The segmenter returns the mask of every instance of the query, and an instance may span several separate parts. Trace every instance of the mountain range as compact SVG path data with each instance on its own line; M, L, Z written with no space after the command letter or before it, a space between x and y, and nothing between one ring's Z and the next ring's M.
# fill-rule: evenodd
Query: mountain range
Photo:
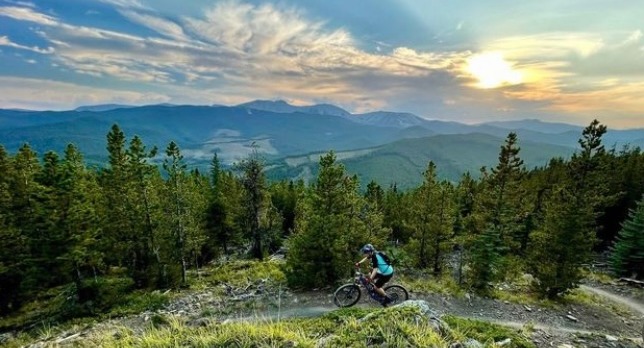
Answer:
M153 105L133 106L115 104L87 106L67 111L0 110L0 143L12 154L25 142L40 154L50 150L61 153L69 142L77 145L90 164L101 165L107 160L106 135L114 123L118 124L129 139L135 135L140 136L148 147L156 146L163 150L170 141L175 141L180 147L186 161L190 166L207 167L215 152L225 165L230 165L256 151L266 160L268 177L311 179L316 173L318 156L333 150L349 172L358 175L363 184L373 180L385 185L395 183L403 188L418 184L429 161L435 161L440 177L456 181L466 170L476 176L481 166L495 166L500 147L509 132L517 132L522 150L520 154L528 167L545 165L551 157L569 157L577 148L583 127L562 123L548 123L533 119L489 122L475 125L427 119L413 114L381 111L362 114L352 114L342 108L328 104L297 106L281 101L258 100L234 106ZM603 138L606 147L644 146L644 129L610 130Z

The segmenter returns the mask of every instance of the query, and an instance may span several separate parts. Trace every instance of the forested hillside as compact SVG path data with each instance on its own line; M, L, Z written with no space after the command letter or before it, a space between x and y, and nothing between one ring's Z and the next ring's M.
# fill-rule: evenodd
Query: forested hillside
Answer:
M406 190L371 182L363 192L357 177L338 163L332 151L320 158L318 175L309 185L299 181L267 181L263 159L256 151L230 170L223 170L217 154L213 156L209 173L187 169L178 143L170 142L164 149L148 148L141 137L128 138L116 124L107 135L108 166L101 169L88 168L76 146L70 144L64 153L37 154L26 144L13 154L0 147L0 261L0 313L5 316L17 311L28 301L52 288L63 287L68 291L60 316L66 318L97 313L115 304L108 298L138 289L165 289L186 286L186 273L226 254L260 259L284 246L288 251L284 270L291 286L312 288L333 284L350 273L360 247L367 242L391 251L401 266L429 270L435 275L455 275L459 284L485 293L493 283L522 271L532 274L537 280L533 289L544 297L555 298L575 287L581 278L580 267L590 259L594 250L613 251L612 264L615 273L642 277L641 236L634 232L641 226L644 185L644 155L639 148L607 151L601 143L607 128L595 120L580 135L578 151L568 159L554 158L547 165L529 170L524 165L516 133L509 134L499 152L497 164L474 179L471 173L464 173L458 183L438 179L436 163L428 162L419 185ZM161 168L150 162L160 150L164 162Z

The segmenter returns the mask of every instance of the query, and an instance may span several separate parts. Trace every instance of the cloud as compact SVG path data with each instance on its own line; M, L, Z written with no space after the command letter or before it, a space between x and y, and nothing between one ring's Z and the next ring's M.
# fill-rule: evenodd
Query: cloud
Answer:
M120 80L153 83L158 87L186 91L184 99L205 90L209 91L209 101L215 97L241 101L254 97L271 98L284 95L297 100L316 100L323 94L331 102L335 101L362 110L367 107L384 105L381 97L393 90L418 94L426 92L414 89L422 78L430 82L438 72L445 72L456 77L459 65L464 62L470 52L422 52L406 47L392 47L373 54L360 49L351 34L343 29L327 29L325 22L311 21L298 9L280 7L271 4L255 5L231 1L218 2L201 17L183 17L178 20L164 18L133 3L119 2L119 6L130 8L118 10L125 18L159 32L159 37L142 37L128 33L63 23L43 29L37 32L55 48L53 62L81 74Z
M568 32L561 31L530 35L515 35L493 39L448 51L428 50L373 41L362 43L347 29L314 19L298 8L268 3L256 4L228 0L216 1L200 15L182 16L166 16L147 8L139 1L115 0L95 0L114 6L118 14L128 21L152 30L142 37L134 32L77 25L27 7L0 7L0 15L42 25L32 30L48 42L48 47L27 47L2 36L0 44L48 54L48 63L73 72L127 85L139 84L140 88L151 88L174 102L235 104L253 98L271 99L282 98L300 102L331 102L357 112L385 108L462 118L501 110L505 113L534 112L581 112L582 107L601 107L587 100L588 96L616 97L614 107L623 102L626 110L636 110L636 102L631 92L638 88L644 69L642 31L602 33ZM476 81L467 68L467 62L481 52L500 52L507 65L521 76L520 84L501 83L498 89L482 91L470 88ZM476 22L452 20L448 26L465 31L474 30ZM378 49L364 50L375 42Z
M34 3L26 1L19 1L7 0L3 0L6 2L12 4L19 5L19 6L35 8L36 6Z
M572 56L587 57L596 53L604 47L605 43L600 34L588 33L551 32L539 34L522 36L513 36L495 40L483 44L486 50L498 51L503 52L507 59L542 59L546 57L551 60L566 59Z
M553 103L550 107L555 110L573 114L577 114L597 112L607 115L618 113L636 115L641 115L642 111L642 103L641 96L644 89L644 81L630 83L622 81L611 81L612 83L602 86L598 86L594 89L575 92L569 92L564 94L557 98L553 98Z
M13 42L6 36L0 36L0 46L6 46L24 50L28 50L34 52L42 54L53 54L55 51L53 47L48 47L44 49L36 46L32 46L32 47L21 45Z
M643 35L642 31L638 29L638 30L633 31L628 37L622 44L624 46L630 46L630 45L635 43L635 44L639 43L643 36Z
M164 95L156 93L145 93L134 91L104 89L106 88L97 88L62 82L48 80L12 77L0 77L0 104L5 108L44 109L61 110L74 108L79 105L112 103L137 105L167 102L169 98ZM35 101L34 96L39 96Z
M188 39L181 26L169 20L148 14L142 14L131 10L119 11L124 16L133 22L144 26L154 30L164 36L182 41L187 41Z
M12 18L18 20L23 21L27 21L49 26L58 25L58 20L51 16L38 12L31 8L25 7L20 7L6 6L4 7L0 7L0 16L4 16Z
M147 8L138 0L97 0L100 2L115 6L121 8L128 8L143 9Z

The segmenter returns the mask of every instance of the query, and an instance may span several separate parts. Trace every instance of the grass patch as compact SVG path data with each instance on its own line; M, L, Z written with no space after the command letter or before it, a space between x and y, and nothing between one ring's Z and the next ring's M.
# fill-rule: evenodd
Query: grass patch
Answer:
M402 275L396 279L397 281L409 290L422 293L434 293L459 297L463 297L465 294L465 290L459 286L457 282L450 275L443 275L437 278L429 275L422 274L420 275Z
M234 286L243 286L250 282L263 281L269 281L278 284L286 284L286 277L282 269L282 263L268 261L264 262L250 261L237 261L231 262L221 265L215 265L211 270L212 274L207 279L213 282L225 282Z
M97 301L104 303L112 303L111 307L107 307L104 312L100 311L87 312L87 306L77 306L70 301L69 295L73 289L73 285L69 285L50 289L36 297L33 301L26 304L16 313L0 318L0 331L23 330L16 337L5 343L10 347L15 346L24 346L25 342L52 337L68 330L74 330L92 325L101 320L133 314L137 314L149 310L155 310L161 308L170 301L172 296L158 292L135 291L124 295L119 292L119 297L106 301Z
M575 304L581 304L587 306L596 307L606 309L621 316L626 317L633 315L629 308L621 304L617 303L598 295L584 291L580 289L575 289L563 296L562 301L566 303Z
M33 327L40 323L45 323L50 324L64 306L66 301L66 295L70 290L70 286L61 286L49 289L36 295L33 300L25 304L17 311L5 317L0 317L0 332L7 331L24 327Z
M250 322L211 323L204 327L190 327L182 318L171 316L158 319L160 325L151 325L139 332L127 327L115 328L106 328L78 341L73 344L80 347L175 347L179 346L202 347L356 347L376 346L403 347L407 346L422 347L449 347L452 343L474 339L484 344L488 345L510 338L511 342L509 347L535 347L528 340L515 330L488 323L448 316L443 318L451 327L447 332L438 333L430 322L424 317L418 307L395 307L385 309L366 309L354 308L337 310L320 317L282 320L269 320ZM366 315L371 316L363 320Z
M535 292L528 288L504 289L494 288L489 293L490 297L511 303L548 308L552 309L561 307L562 303L552 300L542 298Z
M148 310L152 311L161 309L170 302L171 296L167 294L164 294L159 291L148 292L150 291L139 290L131 293L124 296L122 302L110 309L104 316L123 316L131 314L137 314Z
M585 279L596 282L602 284L610 284L614 283L617 279L608 274L604 272L599 271L601 272L591 270L587 268L583 268L581 271L582 273L582 277Z
M443 319L449 324L451 329L457 332L457 334L466 337L475 339L478 341L487 345L510 338L512 347L531 348L535 348L535 345L528 339L515 330L505 327L481 321L450 316L444 316Z

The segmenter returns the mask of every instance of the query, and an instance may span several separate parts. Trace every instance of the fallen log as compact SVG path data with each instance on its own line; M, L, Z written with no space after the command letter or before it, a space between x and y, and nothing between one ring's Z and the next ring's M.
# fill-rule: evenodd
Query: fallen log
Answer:
M642 287L644 287L644 281L639 280L631 278L629 278L623 277L619 279L620 282L624 282L629 284L632 285L636 285Z

